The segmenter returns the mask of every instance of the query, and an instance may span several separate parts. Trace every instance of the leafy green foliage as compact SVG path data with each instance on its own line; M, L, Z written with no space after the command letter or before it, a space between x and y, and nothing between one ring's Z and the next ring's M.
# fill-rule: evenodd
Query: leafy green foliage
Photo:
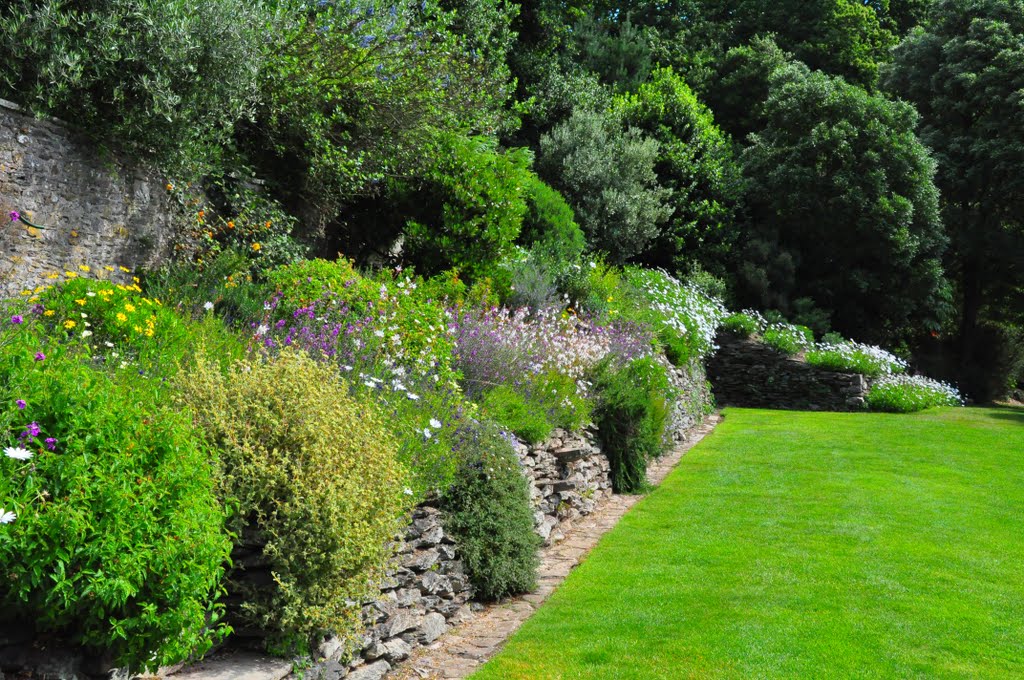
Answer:
M871 377L876 377L904 372L907 367L906 362L880 348L847 341L833 342L819 344L806 352L805 360L808 364L836 371L858 373Z
M874 383L865 397L865 401L871 410L904 413L914 412L940 406L961 406L962 401L957 390L946 384L920 376L897 375L882 379Z
M530 155L523 148L502 153L496 150L490 140L480 137L447 136L441 141L437 150L437 159L423 180L399 191L404 197L402 214L409 218L405 230L408 243L408 257L420 271L430 274L455 267L473 278L486 273L510 248L519 234L527 208L525 197L526 187L531 182Z
M793 61L792 55L783 51L771 36L755 36L750 42L729 49L715 65L715 71L710 83L702 93L715 116L716 122L738 142L743 144L750 133L760 130L765 123L763 108L770 94L771 78L775 71Z
M517 435L526 442L536 444L548 437L553 428L542 410L534 408L521 393L508 386L498 386L484 392L480 407L481 413L491 420Z
M0 337L4 360L0 369L0 425L3 447L23 447L32 457L27 461L0 456L0 505L18 515L10 525L0 525L0 555L5 565L4 618L22 623L33 622L38 631L66 637L101 656L109 652L117 662L139 670L171 664L204 652L228 631L220 621L220 608L214 605L231 543L223 530L224 512L215 494L216 460L192 426L189 412L174 408L162 383L130 369L109 371L95 368L85 347L77 341L45 336L31 320L14 327L5 321Z
M538 169L542 177L563 194L572 206L592 249L606 252L615 262L621 262L645 251L662 231L661 225L672 212L667 202L671 191L659 186L655 170L659 149L658 143L635 128L624 128L618 115L611 112L579 109L541 138Z
M762 337L763 343L789 355L794 355L813 346L814 340L813 332L808 327L781 323L773 323L763 330Z
M740 170L728 139L717 127L710 111L702 104L681 77L669 68L655 70L649 81L640 86L636 93L618 97L614 103L626 125L638 128L658 142L658 154L655 169L659 185L670 191L668 202L674 208L661 233L644 259L652 264L684 270L700 261L705 267L723 263L736 237L735 213L740 196Z
M761 326L756 319L749 315L744 313L736 313L725 318L722 322L722 327L725 331L742 338L748 338L761 331Z
M597 368L593 382L597 400L594 416L602 446L602 451L609 459L612 485L616 493L634 493L645 488L647 463L650 459L660 456L664 449L664 434L673 393L665 368L651 358L641 358L619 367L608 361Z
M795 298L810 297L818 307L830 311L834 328L849 334L862 334L873 340L895 340L924 328L937 328L947 311L948 287L943 276L940 258L946 243L938 213L938 193L932 181L935 164L914 133L916 117L911 106L868 93L842 81L795 65L778 70L772 79L772 92L764 108L767 124L742 154L752 214L751 236L778 244L767 252L774 258L780 250L791 254L795 277L780 310L788 314ZM763 308L779 291L759 287L768 281L755 276L741 281L747 300Z
M72 3L49 0L12 0L0 12L0 39L7 47L0 58L0 83L21 102L36 112L57 115L104 142L127 147L135 154L155 158L170 167L206 166L218 153L217 145L227 142L236 123L252 114L258 75L268 50L264 31L273 32L273 14L264 3L241 0L88 0Z
M407 472L397 459L396 444L379 412L369 402L354 398L334 367L318 364L298 352L285 351L273 362L249 361L237 363L226 375L203 362L180 378L179 387L186 403L194 405L197 425L220 454L224 497L236 510L229 526L242 541L255 538L266 542L262 553L274 576L274 585L259 585L236 579L230 587L244 597L239 611L233 613L243 621L274 634L271 640L312 639L328 630L347 640L354 638L360 628L360 602L371 593L389 558L388 544L397 529L405 504L403 492Z
M529 247L535 260L551 269L556 279L563 275L570 266L578 263L586 247L585 236L576 222L573 211L562 195L535 176L528 186L527 201L527 211L523 221L520 239L523 244Z
M956 286L959 321L956 356L960 380L969 394L982 400L1004 393L1007 376L994 358L1009 352L1022 356L1019 344L993 348L987 340L992 325L1024 328L1024 269L1019 265L1024 258L1024 124L1020 112L1020 92L1024 84L1024 4L1018 0L939 0L933 3L924 26L912 31L894 51L894 62L884 75L884 87L918 107L922 141L934 150L938 164L937 183L941 191L943 213L951 244L946 266Z
M457 451L461 460L461 467L454 483L442 496L443 521L446 532L453 536L477 596L488 601L532 590L536 581L536 572L539 562L537 553L541 540L534 530L528 487L518 459L509 442L493 425L468 421L458 432Z

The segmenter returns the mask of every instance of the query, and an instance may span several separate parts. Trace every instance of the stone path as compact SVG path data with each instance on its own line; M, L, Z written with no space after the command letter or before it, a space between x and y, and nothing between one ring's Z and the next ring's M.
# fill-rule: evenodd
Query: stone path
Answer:
M614 495L593 513L581 519L566 534L565 540L541 550L541 562L538 574L538 587L534 592L484 607L481 611L470 613L462 623L431 645L418 648L409 659L387 675L390 680L407 680L465 678L498 652L505 642L555 590L598 542L642 496ZM686 452L707 435L722 418L715 413L669 454L657 460L648 468L648 481L653 485L659 484L675 466Z

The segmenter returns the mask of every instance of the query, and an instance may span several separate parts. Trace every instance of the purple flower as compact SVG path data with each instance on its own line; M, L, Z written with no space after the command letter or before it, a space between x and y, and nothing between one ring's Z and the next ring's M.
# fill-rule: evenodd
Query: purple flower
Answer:
M20 220L20 213L17 211L13 211L13 210L9 212L10 220L13 222Z
M42 352L37 352L34 357L36 362L41 362L45 360L46 358L45 354Z
M16 325L19 324L23 323L23 317L20 315L16 314L11 317L11 323Z
M51 451L55 451L57 443L57 439L51 437L45 439L45 443L47 448Z
M25 400L21 399L16 400L16 404L19 409L19 410L23 410L26 408L26 404Z
M37 422L33 422L28 425L26 432L27 431L31 436L35 437L39 435L41 430Z

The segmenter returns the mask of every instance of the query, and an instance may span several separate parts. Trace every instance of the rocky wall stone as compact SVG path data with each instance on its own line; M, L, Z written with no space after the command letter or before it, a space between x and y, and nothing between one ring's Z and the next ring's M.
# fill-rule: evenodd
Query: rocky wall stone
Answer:
M863 409L871 381L861 374L837 372L809 365L799 357L791 357L776 349L751 339L742 339L723 332L716 341L720 349L708 360L707 370L718 404L750 407L810 410L847 411Z
M36 119L20 111L15 105L0 99L0 296L12 296L24 289L39 286L45 273L87 265L100 272L104 266L120 265L130 269L153 266L169 258L175 237L175 224L164 181L151 172L114 155L101 155L94 144L87 142L57 121ZM45 229L37 230L7 217L14 210Z

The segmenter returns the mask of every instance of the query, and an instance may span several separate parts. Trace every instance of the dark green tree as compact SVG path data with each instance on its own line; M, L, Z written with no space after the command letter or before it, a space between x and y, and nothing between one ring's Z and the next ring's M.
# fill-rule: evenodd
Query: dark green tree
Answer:
M942 193L943 217L952 241L947 263L957 289L959 311L958 346L961 386L978 399L999 394L1023 350L1006 345L1019 335L1024 319L1024 3L1020 0L940 0L934 4L925 25L913 31L895 50L893 64L884 72L883 85L915 105L921 115L920 136L933 149L938 163L937 181Z
M668 202L673 211L653 246L642 256L647 263L685 272L697 264L714 273L721 273L736 236L735 213L741 196L739 167L728 139L717 126L710 111L697 98L681 77L668 67L654 71L649 82L640 86L636 93L619 97L615 104L626 125L639 129L660 144L655 169L659 185L671 191Z
M753 136L743 158L751 215L750 240L775 240L781 250L791 254L796 271L788 301L808 297L832 315L833 326L851 337L891 343L924 328L937 329L946 307L947 286L939 263L946 241L938 213L938 193L932 179L936 165L914 133L917 115L911 106L868 93L837 78L794 64L778 70L772 78L770 94L764 108L765 128Z

